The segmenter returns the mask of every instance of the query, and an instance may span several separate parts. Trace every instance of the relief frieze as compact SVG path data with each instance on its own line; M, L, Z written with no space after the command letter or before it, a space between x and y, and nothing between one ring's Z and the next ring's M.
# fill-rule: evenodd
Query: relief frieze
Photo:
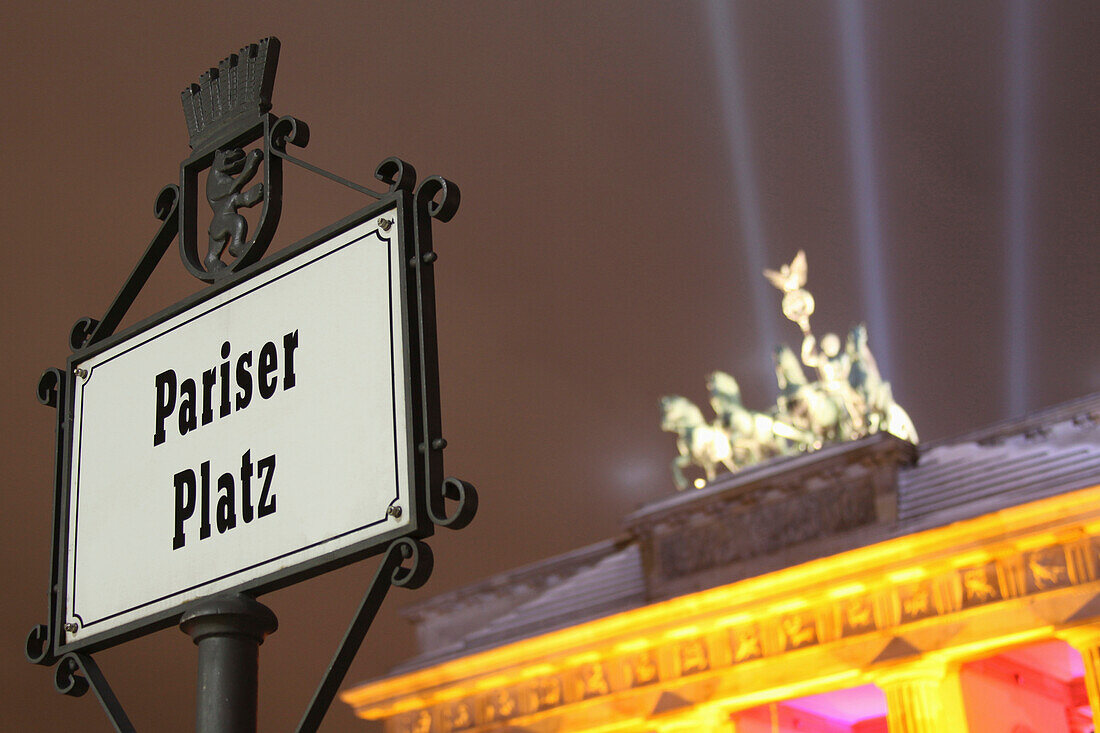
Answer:
M758 625L753 624L730 630L730 640L732 655L733 664L754 660L764 656L761 632Z
M797 649L818 644L820 640L815 619L812 613L797 613L784 616L780 619L779 624L783 650L790 650Z
M702 638L685 642L679 645L678 652L681 675L685 676L705 671L710 668L710 663L705 642Z
M847 484L829 484L817 490L787 497L746 510L732 507L654 537L660 573L664 579L677 579L689 574L731 564L759 556L772 554L784 548L819 538L849 531L876 522L874 486L868 480Z
M1005 595L999 577L999 569L997 563L988 563L982 566L959 569L958 574L962 589L961 608L969 608L1004 599Z
M655 683L660 680L659 668L655 654L652 650L646 650L623 663L628 686L635 688Z
M546 710L559 706L563 701L563 685L561 679L555 676L548 676L538 680L530 691L531 707L532 711L537 712Z
M449 722L449 729L453 731L461 731L471 729L475 724L475 717L473 713L473 703L469 700L463 700L454 704L449 710L445 711L443 718L444 721Z
M931 581L924 581L916 583L907 584L894 589L901 624L908 623L939 614L940 608L935 597L935 589Z
M1070 570L1065 549L1061 546L1054 546L1039 549L1025 554L1026 571L1026 588L1028 593L1035 593L1068 586L1071 584Z
M577 687L580 699L589 699L609 694L611 691L604 663L598 662L584 665L578 671L578 680Z
M841 636L846 637L852 636L873 631L877 628L873 603L869 597L857 597L844 600L838 603L841 621Z
M513 690L509 688L501 688L487 694L484 701L482 719L488 723L507 720L515 716L518 712L518 704Z

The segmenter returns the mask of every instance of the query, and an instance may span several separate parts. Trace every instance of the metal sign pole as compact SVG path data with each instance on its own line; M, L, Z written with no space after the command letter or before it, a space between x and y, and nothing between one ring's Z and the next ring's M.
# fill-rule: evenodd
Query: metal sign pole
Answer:
M258 661L259 647L265 637L277 629L277 618L268 607L243 594L214 596L200 602L182 616L180 628L191 637L199 649L198 671L196 733L254 733L257 729L258 687Z

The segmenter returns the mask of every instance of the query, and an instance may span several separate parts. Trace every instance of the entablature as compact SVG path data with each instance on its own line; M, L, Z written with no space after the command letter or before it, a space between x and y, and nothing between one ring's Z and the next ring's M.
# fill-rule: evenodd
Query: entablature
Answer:
M772 700L862 684L921 659L953 663L981 657L1001 649L1050 638L1100 618L1100 488L1096 486L830 556L749 579L668 600L360 686L341 695L363 718L388 719L392 731L501 730L501 726L530 731L645 729L641 723L676 713L740 709Z

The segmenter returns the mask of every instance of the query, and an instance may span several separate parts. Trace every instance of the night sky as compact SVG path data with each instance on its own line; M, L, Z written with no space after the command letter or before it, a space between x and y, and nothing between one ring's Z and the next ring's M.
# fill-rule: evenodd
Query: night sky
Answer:
M34 399L38 378L46 367L65 365L69 329L78 317L101 315L156 231L152 201L190 151L178 93L218 60L267 34L283 41L273 111L306 119L313 135L301 158L367 184L378 162L391 154L459 183L463 203L453 222L435 226L440 371L447 472L478 485L480 516L465 531L436 533L434 577L418 592L395 588L351 671L350 683L379 675L414 649L399 608L483 577L615 535L625 513L675 491L668 470L675 438L658 430L658 398L676 392L705 405L705 375L720 368L737 376L748 405L764 410L777 395L769 353L777 340L798 346L799 330L780 315L778 294L759 273L806 250L818 334L868 321L872 351L924 440L933 440L1100 390L1097 228L1100 222L1100 5L1093 2L782 2L718 5L709 2L267 3L24 3L8 6L0 32L0 220L11 269L2 288L4 489L0 494L5 599L0 605L0 665L6 729L106 731L109 727L93 696L73 700L54 693L51 671L22 661L26 631L45 620L50 544L54 413ZM289 730L296 724L374 569L368 561L264 597L282 625L261 649L261 730ZM189 638L171 628L96 656L139 731L192 730L196 652ZM291 168L275 250L361 207L364 198ZM133 311L128 324L198 290L172 246ZM337 702L323 730L367 730Z

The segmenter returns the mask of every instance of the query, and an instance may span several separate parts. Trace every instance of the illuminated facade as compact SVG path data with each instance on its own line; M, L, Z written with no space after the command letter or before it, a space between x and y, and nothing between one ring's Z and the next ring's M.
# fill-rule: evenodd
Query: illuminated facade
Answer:
M1093 711L1100 708L1100 403L1098 395L946 442L916 448L886 433L753 467L645 507L625 520L625 535L430 600L411 610L423 652L384 678L347 690L341 696L363 718L384 720L387 733L470 731L668 731L890 733L942 732L1083 733L1094 730Z

